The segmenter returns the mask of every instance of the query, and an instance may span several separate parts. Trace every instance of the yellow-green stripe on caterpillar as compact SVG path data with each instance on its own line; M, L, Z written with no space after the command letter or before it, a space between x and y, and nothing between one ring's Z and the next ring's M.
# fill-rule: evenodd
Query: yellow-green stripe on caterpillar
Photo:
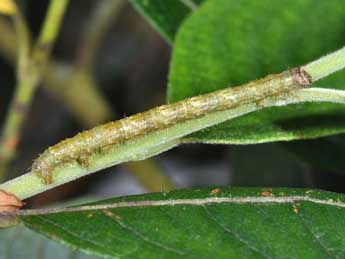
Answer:
M78 161L84 167L88 167L88 158L95 152L104 150L140 136L167 128L175 124L201 117L207 114L232 108L245 104L255 102L259 102L268 97L278 96L292 91L298 88L304 88L312 83L312 78L307 72L300 68L294 68L279 74L270 75L264 78L236 87L231 87L206 94L186 99L172 104L164 105L122 119L117 121L104 124L78 134L72 138L68 138L49 148L42 153L34 162L31 169L40 177L45 184L49 184L53 183L53 172L55 168L63 163Z

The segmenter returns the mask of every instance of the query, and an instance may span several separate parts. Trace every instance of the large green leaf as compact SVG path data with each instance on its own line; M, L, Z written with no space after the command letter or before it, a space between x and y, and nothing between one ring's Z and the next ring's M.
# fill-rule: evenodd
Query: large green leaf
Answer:
M27 226L63 243L86 252L108 258L275 258L345 258L345 196L327 192L304 190L272 189L216 188L217 189L182 190L119 198L101 202L87 207L76 207L69 211L52 211L47 214L20 216Z
M196 5L200 4L204 0L140 0L129 0L137 10L146 17L149 21L162 35L168 42L172 43L175 37L176 32L187 15L192 11L189 5L185 3L192 1Z
M240 1L230 0L208 0L188 18L181 27L176 39L169 78L168 99L172 102L192 96L208 92L231 85L239 85L244 83L269 74L285 70L290 67L302 65L342 46L345 27L344 19L345 13L344 2L340 0L324 1L302 0L298 1L244 0ZM268 109L251 114L210 128L187 137L186 140L213 143L255 143L284 140L311 138L345 132L345 109L342 105L320 104L315 103ZM345 73L341 72L315 84L318 86L345 89Z

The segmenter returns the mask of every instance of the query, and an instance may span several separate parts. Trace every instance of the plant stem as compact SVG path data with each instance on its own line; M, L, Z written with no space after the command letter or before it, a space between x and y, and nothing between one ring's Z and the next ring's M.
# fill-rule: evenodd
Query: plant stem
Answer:
M7 60L12 64L14 65L17 54L17 41L16 36L10 25L6 18L0 17L0 35L2 35L0 42L0 51L1 53L5 58Z
M292 90L291 95L287 96L273 96L265 98L260 105L257 105L257 101L253 96L253 101L242 105L238 107L232 108L226 110L209 113L204 116L184 121L163 130L153 132L130 140L120 145L115 146L105 153L95 153L90 156L88 169L82 167L76 162L63 163L54 170L54 184L45 184L42 180L35 172L31 172L0 185L0 189L16 195L19 199L24 199L41 192L99 170L124 162L141 160L163 152L181 143L180 138L189 134L220 123L266 107L281 106L295 103L312 102L327 102L345 104L345 91L326 89L311 88L309 89L300 89ZM339 70L336 66L344 67L345 61L342 57L344 51L340 50L318 60L318 64L325 70L318 69L314 62L310 63L303 67L312 77L312 82L317 80Z
M77 120L86 128L92 127L110 120L114 117L114 113L110 104L103 95L92 74L84 73L73 68L71 64L58 63L51 61L45 71L43 78L43 86L51 93L56 96L66 105ZM94 107L91 110L90 107Z
M8 111L0 142L0 182L4 179L8 165L14 157L23 123L29 109L30 104L35 91L42 76L42 73L51 50L52 46L60 27L62 18L69 0L52 0L38 41L33 52L33 58L30 57L30 53L29 33L28 28L18 8L13 17L17 34L18 52L18 80L15 94Z
M101 93L92 76L92 75L84 73L80 76L79 70L75 69L70 63L57 62L53 60L48 60L45 66L42 77L42 87L62 100L69 108L72 114L87 128L89 128L109 120L114 117L112 108ZM0 35L2 35L0 42L0 52L10 63L14 63L17 55L16 44L17 46L15 35L8 22L0 17ZM95 107L90 111L85 105L87 102L91 107ZM83 91L83 95L78 94Z
M147 159L139 161L135 161L129 162L124 164L124 167L129 170L131 174L133 174L142 186L149 192L156 192L164 190L172 190L176 188L172 183L169 177L164 173L155 160L151 158L152 159Z
M17 57L18 61L17 67L18 65L17 71L18 75L17 76L19 81L23 76L26 77L22 74L24 74L29 66L30 52L31 45L30 40L30 33L28 27L24 18L19 8L16 8L16 12L14 13L12 17L15 28L17 40L16 39L17 45L18 53Z
M90 21L82 41L81 50L74 65L54 62L53 60L47 62L45 68L42 78L43 87L63 101L85 128L89 128L105 122L115 117L115 113L99 90L99 88L93 75L93 66L96 53L105 34L120 12L122 7L125 2L121 0L115 1L103 0L96 4L96 10ZM148 191L167 190L174 189L173 185L154 160L149 159L144 161L130 162L123 165L127 170L134 175L137 179ZM0 18L0 33L3 37L0 41L0 50L10 62L14 62L16 55L16 40L13 32L6 20ZM8 166L4 161L0 166L4 167L1 171L5 171ZM15 154L8 154L9 158ZM91 110L87 107L94 107ZM86 102L89 106L84 106ZM11 158L6 160L10 162ZM80 95L81 91L84 94Z
M124 0L108 1L110 0L103 0L96 4L96 9L89 23L83 36L82 43L80 47L79 46L80 51L78 54L76 65L77 69L84 70L88 72L92 71L93 66L96 54L103 39L108 29L110 24L117 18L125 2Z
M97 52L105 35L109 28L123 8L125 1L121 0L111 1L107 0L103 0L96 4L96 9L83 36L82 42L76 64L75 64L68 84L70 89L74 89L74 94L69 94L71 99L70 105L75 107L79 111L79 115L86 114L89 116L83 120L88 119L88 126L94 126L105 121L89 121L96 116L90 116L94 113L100 113L99 109L103 109L103 113L114 117L116 112L107 112L105 105L96 105L95 101L103 99L101 95L97 98L94 98L95 94L90 90L98 88L96 81L93 76L93 67ZM160 168L153 159L148 159L141 161L129 162L124 164L123 167L132 174L147 191L151 192L163 190L170 190L175 188L169 179ZM84 92L83 96L79 96L78 92ZM93 107L92 111L84 104L88 103L88 107ZM86 103L85 100L88 99Z
M342 48L321 58L306 65L302 67L307 73L311 75L311 76L314 82L329 75L345 68L345 47Z
M65 13L69 0L51 0L43 26L33 52L33 58L34 62L39 63L35 65L37 66L38 70L42 70L49 56L58 34L60 27L61 27L62 19Z
M329 102L345 104L345 91L315 88L301 89L297 90L288 98L277 99L277 97L266 99L260 108L256 102L251 103L238 107L223 111L212 113L200 118L187 121L183 123L175 125L162 131L152 133L129 142L115 147L104 154L95 154L91 156L88 169L83 168L77 163L70 163L66 165L62 165L54 170L54 183L50 185L44 184L41 179L34 172L30 172L0 185L0 189L13 194L21 199L25 199L49 189L99 170L124 162L144 159L163 152L174 147L179 144L179 138L202 129L243 115L260 109L265 107L280 106L296 103L311 102Z

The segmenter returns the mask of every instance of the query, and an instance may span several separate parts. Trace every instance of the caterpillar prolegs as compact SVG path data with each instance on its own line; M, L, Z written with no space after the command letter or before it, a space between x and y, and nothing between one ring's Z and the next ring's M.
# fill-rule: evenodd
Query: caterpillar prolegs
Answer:
M172 104L164 105L122 119L117 121L104 124L78 134L71 138L66 139L51 147L44 151L34 162L31 169L40 177L45 184L51 184L53 181L53 172L55 168L63 163L77 161L82 167L87 167L90 156L96 152L105 150L109 148L126 142L140 136L167 128L175 124L201 117L207 114L232 108L245 104L253 102L259 102L268 97L279 96L285 93L289 93L298 88L306 87L312 83L312 79L308 73L300 68L293 68L282 73L266 76L266 77L246 84L241 86L231 87L206 94L186 99Z

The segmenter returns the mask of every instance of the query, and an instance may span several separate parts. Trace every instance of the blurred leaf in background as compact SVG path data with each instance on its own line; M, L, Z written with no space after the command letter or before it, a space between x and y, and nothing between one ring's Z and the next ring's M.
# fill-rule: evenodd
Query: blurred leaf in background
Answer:
M163 0L165 1L157 0L129 0L137 10L147 18L155 29L157 29L168 42L172 43L179 28L186 17L200 4L205 0Z

